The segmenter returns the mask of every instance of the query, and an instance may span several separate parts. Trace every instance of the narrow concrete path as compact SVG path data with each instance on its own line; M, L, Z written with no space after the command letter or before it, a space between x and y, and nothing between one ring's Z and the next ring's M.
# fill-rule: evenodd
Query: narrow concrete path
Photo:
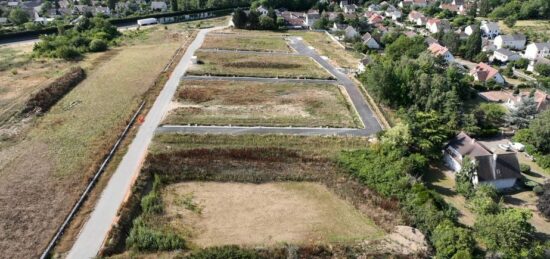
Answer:
M117 212L125 197L130 190L134 180L137 176L155 132L166 112L179 84L181 78L185 73L195 52L202 44L206 34L210 31L218 28L205 29L200 30L195 39L188 48L163 88L138 131L128 150L101 195L92 213L79 234L76 241L68 254L67 258L72 259L86 259L96 257L116 217Z
M335 80L313 79L301 79L279 78L252 77L235 77L213 76L198 76L189 75L182 77L182 80L198 80L227 81L239 81L256 82L279 83L303 83L324 84L336 84L339 82Z
M298 53L309 56L322 66L338 80L339 84L343 85L350 97L351 101L364 125L365 129L369 132L375 133L382 130L382 127L367 102L365 98L358 88L358 86L345 74L341 72L326 60L319 55L312 47L306 45L300 37L290 37L289 42L290 46L295 49Z
M157 128L157 133L169 133L198 134L196 133L205 134L241 135L248 134L258 134L267 135L272 134L314 136L369 136L375 133L364 129L344 128L319 128L297 127L262 127L256 126L252 127L218 126L195 126L173 125L165 125Z

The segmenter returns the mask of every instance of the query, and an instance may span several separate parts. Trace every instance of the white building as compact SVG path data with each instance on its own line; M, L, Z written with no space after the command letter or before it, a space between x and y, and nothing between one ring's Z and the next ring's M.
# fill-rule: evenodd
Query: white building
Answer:
M320 16L319 12L313 11L311 11L303 15L305 16L304 25L311 28L316 21L320 19L321 16Z
M261 15L267 15L269 10L262 5L260 5L260 6L256 8L256 11Z
M491 59L493 60L497 60L503 63L505 63L511 61L519 60L521 57L518 53L511 51L510 50L505 48L501 48L494 51L492 56Z
M472 162L477 164L474 174L471 180L474 185L483 184L489 184L500 190L503 189L512 188L521 177L519 162L515 153L493 153L475 140L463 132L461 132L446 145L444 151L444 161L447 166L455 172L459 172L463 165L464 160L467 156Z
M344 5L343 9L342 7L344 13L349 14L354 14L356 12L357 6L354 4L350 5Z
M426 24L426 28L432 33L445 32L449 31L451 27L450 26L450 22L449 24L448 20L443 20L437 19L433 18L435 19L429 19Z
M390 17L393 20L399 20L402 16L402 15L401 11L397 10L393 10L395 11L386 11L385 14L386 17Z
M526 50L525 48L525 52L524 57L530 60L535 60L539 58L545 58L549 56L550 54L550 42L545 42L547 43L532 43L528 44Z
M401 8L403 8L407 6L413 7L417 7L422 8L427 6L428 5L427 0L403 0L397 5Z
M161 11L163 12L167 10L167 4L165 2L157 1L152 1L151 4L151 9L155 11Z
M362 37L363 43L365 45L369 48L372 49L379 49L380 47L380 46L376 40L372 37L370 33L366 32Z
M480 29L483 35L490 38L493 38L499 35L500 33L500 29L498 23L492 22L482 21L481 24Z
M466 27L465 26L464 33L469 36L472 34L473 34L474 30L478 28L478 26L476 25L470 25Z
M502 35L496 36L494 40L494 45L498 48L496 49L504 48L508 48L517 50L521 50L525 49L526 38L525 35L521 34L513 34L511 35Z
M407 17L408 21L409 21L417 25L418 26L423 26L426 24L427 20L427 19L422 13L412 10Z

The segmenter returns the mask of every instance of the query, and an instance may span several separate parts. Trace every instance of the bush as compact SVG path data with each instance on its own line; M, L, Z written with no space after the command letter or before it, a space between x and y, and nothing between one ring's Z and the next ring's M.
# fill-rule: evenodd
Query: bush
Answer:
M529 165L521 163L520 166L520 172L524 174L529 174L531 171L531 167Z
M454 225L450 220L445 220L436 227L431 238L433 245L436 250L436 254L437 258L454 258L457 254L463 258L471 258L472 254L472 250L475 246L475 241L470 231L464 228L458 227Z
M163 212L163 205L161 197L159 192L157 191L151 191L151 192L144 196L141 201L141 207L144 213L149 214L159 214Z
M185 241L180 237L174 233L154 230L147 226L142 218L140 216L134 220L134 225L126 241L127 247L141 251L168 251L185 248Z
M257 259L261 258L257 253L252 250L243 249L235 245L229 245L231 246L213 247L203 249L191 254L186 258L193 259Z
M537 208L545 217L550 219L550 184L548 183L541 187L543 189L543 193L540 196L537 203Z
M89 45L89 48L91 52L99 52L107 50L108 45L107 44L104 40L99 39L95 39L91 41Z
M70 46L59 46L55 51L54 57L61 58L67 60L75 60L81 57L81 53L74 47Z
M79 67L74 67L65 74L57 79L49 85L31 97L27 102L24 109L23 108L23 113L27 113L39 109L42 113L48 110L59 100L67 93L85 78L85 73L83 69Z
M540 196L541 195L544 193L544 190L542 186L538 185L534 187L533 190L533 191L535 194Z

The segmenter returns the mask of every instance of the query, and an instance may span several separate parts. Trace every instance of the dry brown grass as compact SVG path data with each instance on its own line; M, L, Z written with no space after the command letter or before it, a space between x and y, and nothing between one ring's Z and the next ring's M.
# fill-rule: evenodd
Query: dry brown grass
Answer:
M332 193L323 185L313 183L297 182L270 183L258 185L237 183L187 182L167 186L163 192L166 211L163 217L173 229L181 233L190 231L191 243L201 247L235 244L240 245L265 245L270 246L286 242L296 244L312 244L332 242L341 242L379 238L385 233L377 228L369 218L359 212L351 205L340 199ZM180 201L185 197L190 197L199 209L192 210Z
M333 77L311 58L302 56L291 56L272 54L274 55L262 55L247 53L208 52L199 51L196 53L198 60L204 64L194 65L190 67L188 74L193 75L239 76L262 77L299 78L322 79L330 79Z
M256 35L249 35L249 33L235 33L231 32L223 33L214 33L216 32L207 35L201 48L212 49L241 50L258 51L264 51L271 52L269 51L282 52L291 52L291 51L282 35L262 35L260 38Z
M17 142L0 151L0 225L2 232L10 234L0 236L0 249L7 258L29 258L38 256L66 215L87 182L88 178L131 115L177 48L182 44L184 37L174 36L171 31L159 30L148 35L146 39L136 39L115 50L111 50L101 55L105 57L89 68L88 78L72 90L43 117L37 119L24 141Z
M357 127L356 120L346 100L336 85L310 84L243 82L235 81L183 81L177 96L177 101L174 105L174 109L164 123L173 124L239 125L288 126L306 126Z

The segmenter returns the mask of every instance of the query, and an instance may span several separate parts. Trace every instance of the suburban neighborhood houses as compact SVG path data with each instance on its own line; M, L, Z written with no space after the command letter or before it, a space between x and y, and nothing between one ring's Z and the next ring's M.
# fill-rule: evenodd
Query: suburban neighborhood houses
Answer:
M0 237L1 258L318 258L550 258L550 4L540 0L87 0L0 0L0 225L4 232Z

